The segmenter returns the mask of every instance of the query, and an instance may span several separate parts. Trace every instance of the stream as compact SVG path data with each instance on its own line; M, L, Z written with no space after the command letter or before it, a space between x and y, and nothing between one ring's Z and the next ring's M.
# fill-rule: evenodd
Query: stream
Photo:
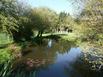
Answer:
M82 69L82 65L84 64L79 64L78 62L80 58L82 55L83 54L81 49L71 42L67 41L57 41L49 39L48 39L44 45L35 46L31 47L29 52L28 54L23 56L22 58L15 62L15 70L13 71L11 76L9 77L102 77L101 74L102 73L97 73L93 71L91 71L88 69L88 65L87 67L83 67ZM81 60L80 63L82 63Z

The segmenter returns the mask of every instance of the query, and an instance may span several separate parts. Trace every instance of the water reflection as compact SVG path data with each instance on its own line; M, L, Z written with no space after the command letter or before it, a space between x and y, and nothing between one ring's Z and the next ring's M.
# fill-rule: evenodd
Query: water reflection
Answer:
M46 45L38 46L34 46L30 48L30 53L29 53L23 57L15 63L16 69L14 71L12 76L10 77L17 77L16 75L23 71L23 74L27 74L24 77L71 77L73 76L73 72L77 77L79 77L79 76L78 72L77 74L74 67L72 66L81 54L81 49L77 47L75 47L75 45L70 42L66 41L61 41L57 42L53 40L48 40ZM19 77L23 77L23 76L24 75L19 75ZM69 69L69 72L66 71L66 69Z
M79 48L71 48L70 51L69 51L66 53L62 54L58 52L57 53L57 57L56 62L66 62L64 61L72 62L76 60L79 55L80 57L81 51L81 49Z
M52 42L54 42L50 39L49 39L47 47L50 48L52 46Z
M72 74L74 72L75 74L75 71L73 71L73 68L71 65L77 58L78 57L80 56L81 52L82 51L78 48L71 48L69 52L62 54L58 52L56 53L57 55L55 61L55 63L51 65L46 69L42 69L38 70L37 74L36 72L36 77L68 77L68 76L65 72L65 69L68 68L69 68L70 71L72 71ZM71 72L68 72L69 74L69 77L71 77ZM79 75L77 76L79 77Z

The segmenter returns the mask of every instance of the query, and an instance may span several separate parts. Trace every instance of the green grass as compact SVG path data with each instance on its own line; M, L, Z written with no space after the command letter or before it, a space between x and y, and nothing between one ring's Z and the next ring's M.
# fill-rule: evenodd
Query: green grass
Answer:
M45 36L56 35L68 35L68 33L64 32L60 33L45 33L41 36Z
M0 63L3 63L11 59L11 55L10 50L9 48L2 48L4 49L0 49Z
M72 41L76 41L78 37L75 33L69 33L66 35L62 35L61 38L65 40Z
M2 45L3 44L7 44L13 42L13 41L8 35L4 33L0 33L0 44Z

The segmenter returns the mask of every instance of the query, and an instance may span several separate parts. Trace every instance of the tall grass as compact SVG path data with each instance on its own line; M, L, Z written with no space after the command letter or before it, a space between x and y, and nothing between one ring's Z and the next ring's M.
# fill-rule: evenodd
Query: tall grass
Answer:
M10 77L10 75L12 71L12 65L11 61L7 61L7 62L0 64L0 77Z
M31 71L33 70L30 71L26 71L24 67L23 68L24 65L20 64L22 65L18 65L21 67L15 66L13 64L15 59L16 60L14 56L13 54L12 56L11 49L10 48L12 47L7 47L7 48L0 49L0 77L35 77L35 70ZM18 48L14 50L16 51L14 52L18 51L19 48ZM12 45L13 49L14 47ZM17 54L16 53L16 55L17 55ZM16 69L16 67L17 67L17 68Z
M0 77L9 77L9 76L11 72L11 65L12 57L9 49L7 48L3 48L5 49L0 49Z

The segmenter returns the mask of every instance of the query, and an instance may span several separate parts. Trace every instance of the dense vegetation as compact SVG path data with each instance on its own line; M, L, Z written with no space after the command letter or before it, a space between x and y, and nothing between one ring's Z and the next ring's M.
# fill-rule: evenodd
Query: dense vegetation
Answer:
M86 50L90 55L95 55L99 56L102 54L103 57L103 0L88 0L86 3L85 7L82 12L79 16L75 17L70 16L70 14L63 12L62 12L59 14L58 14L54 11L50 9L45 7L39 8L31 8L30 6L26 5L24 5L16 0L0 0L0 64L5 63L9 64L9 61L12 61L21 55L21 48L25 47L25 42L38 43L42 43L36 41L41 41L43 38L43 34L51 33L49 34L51 34L59 32L66 32L69 34L66 36L61 36L61 38L65 40L72 41L76 42L85 52L86 54ZM1 37L2 33L4 35L6 35L7 39L9 39L7 43L4 43L3 39ZM4 70L4 72L1 72L2 68L1 70L0 68L0 75L2 75L2 77L7 77ZM103 64L103 60L99 61L100 64ZM94 48L94 50L91 50L89 53L90 48ZM81 0L81 3L85 1L86 0ZM4 68L8 66L6 64L6 66ZM12 47L10 46L11 44L12 46ZM68 33L71 32L70 34ZM16 52L16 57L15 55ZM0 66L1 68L1 64ZM78 3L78 0L77 1Z

